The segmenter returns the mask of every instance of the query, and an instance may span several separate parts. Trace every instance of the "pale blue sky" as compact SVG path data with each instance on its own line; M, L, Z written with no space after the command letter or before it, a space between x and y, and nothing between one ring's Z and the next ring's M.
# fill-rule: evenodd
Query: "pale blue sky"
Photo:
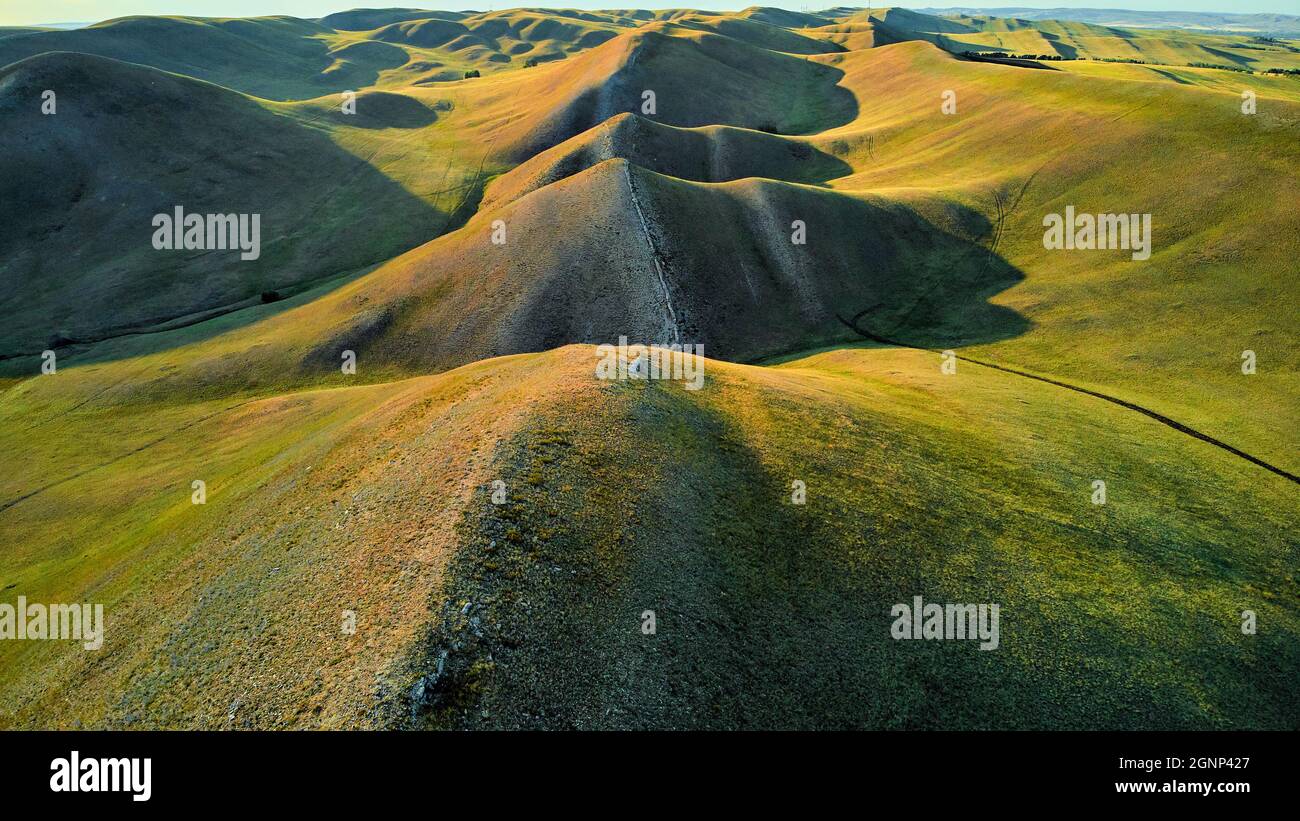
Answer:
M681 7L736 10L751 5L766 5L787 8L820 8L860 3L841 0L822 0L818 2L721 2L706 0L695 3L683 0L649 3L644 0L620 3L616 0L566 0L554 3L510 2L403 2L399 0L360 0L354 5L326 0L0 0L0 25L28 25L36 23L74 21L96 21L132 14L167 14L201 16L252 16L282 14L304 17L315 17L350 8L399 6L434 9L479 9L542 6L569 8L662 8ZM1300 0L1110 0L1084 0L1080 2L1045 0L1018 2L963 3L950 0L924 0L920 2L878 2L872 6L944 7L948 6L1116 8L1165 11L1172 10L1247 13L1276 13L1300 15Z

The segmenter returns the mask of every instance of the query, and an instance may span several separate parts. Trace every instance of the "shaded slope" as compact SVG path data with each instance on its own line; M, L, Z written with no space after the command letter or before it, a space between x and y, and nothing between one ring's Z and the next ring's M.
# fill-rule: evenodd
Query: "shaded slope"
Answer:
M71 51L138 63L200 79L269 99L290 99L316 96L324 92L352 89L373 83L380 70L394 66L384 53L338 65L321 36L331 31L315 22L288 17L233 19L174 17L127 17L99 23L83 29L46 31L0 39L0 66L48 51Z
M757 131L726 126L708 126L689 130L666 125L632 114L621 114L552 148L547 149L492 181L480 204L485 211L610 159L619 158L656 173L702 182L723 182L752 176L808 183L822 182L851 171L851 167L831 156L816 150L801 141Z
M835 316L847 305L872 304L918 337L948 345L1020 332L1023 322L1012 313L988 306L987 297L1019 278L973 241L984 230L980 216L950 203L852 197L803 186L753 179L711 186L662 176L614 158L475 217L464 228L396 258L375 271L309 301L294 300L280 313L239 320L247 327L209 328L210 339L183 351L183 366L129 385L129 393L154 397L196 390L219 392L338 380L341 352L353 350L368 380L446 369L489 356L543 350L576 341L613 342L625 335L635 340L703 344L710 356L747 360L856 335ZM94 347L80 362L136 357L148 373L167 356L146 356L162 347L205 339L201 328L140 340L122 339ZM795 218L806 222L807 244L791 244ZM707 233L685 230L688 225L727 226ZM491 241L504 224L505 244Z
M666 26L665 32L645 30L632 31L562 64L549 65L526 81L532 93L515 92L518 122L504 128L501 135L503 156L514 164L622 113L644 113L645 92L654 91L654 120L683 127L724 124L787 134L802 133L847 122L855 116L857 108L852 94L837 85L841 73L835 68L766 50L708 32Z
M37 352L60 340L91 340L258 297L262 292L296 287L377 262L426 238L434 223L432 210L362 161L341 150L320 132L303 128L243 96L212 85L98 57L53 52L0 69L0 108L7 124L0 137L7 173L0 177L0 200L6 231L0 241L0 355ZM172 214L177 205L192 214L260 214L260 258L242 260L239 251L154 250L154 214ZM59 89L56 115L41 114L42 89Z
M353 9L326 15L318 21L323 25L337 30L352 31L368 31L401 22L413 20L459 20L469 15L463 12L392 8L390 9Z
M1255 468L1089 399L986 370L942 377L936 356L841 350L767 372L718 364L698 394L667 384L616 385L576 407L549 406L499 454L511 502L490 506L482 489L461 530L464 543L443 596L443 621L407 674L426 676L414 726L501 728L808 728L1175 728L1292 725L1300 708L1286 683L1296 668L1297 605L1268 591L1295 559L1293 485L1260 477ZM970 642L900 642L889 639L890 608L919 594L928 601L1001 602L1001 649L982 653ZM1262 644L1240 632L1239 610L1258 603L1287 625ZM1091 478L1105 476L1114 494L1105 508L1088 500ZM808 505L789 505L793 478L807 482ZM1205 514L1239 505L1251 511L1240 519ZM656 635L641 634L641 615L656 611ZM601 482L602 466L621 465L618 482ZM404 724L409 697L399 701L392 720ZM1240 527L1256 533L1250 548L1240 549Z

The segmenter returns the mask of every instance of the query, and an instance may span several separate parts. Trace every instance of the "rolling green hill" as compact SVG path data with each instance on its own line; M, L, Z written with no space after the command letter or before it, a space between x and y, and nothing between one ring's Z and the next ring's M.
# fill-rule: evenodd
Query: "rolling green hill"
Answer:
M128 17L98 23L84 29L45 31L0 39L0 64L7 64L48 51L66 51L100 56L146 65L222 85L250 94L271 99L299 98L371 85L381 69L393 68L407 62L399 48L355 54L349 59L336 59L324 38L331 30L312 21L283 17L244 19L209 19L178 17Z
M0 356L39 353L48 346L93 341L246 306L266 292L289 293L381 261L420 242L444 217L362 159L340 148L318 129L306 128L247 97L207 83L101 57L55 51L0 68L0 114L7 124L0 137L7 172L0 179L0 197L6 229L0 240L0 308L7 319L0 330ZM260 256L243 260L240 251L157 251L152 244L155 214L172 215L178 206L188 213L259 214ZM435 114L413 99L399 97L395 119L432 120ZM42 114L42 91L57 89L55 114ZM363 98L360 112L380 108Z
M79 31L0 36L0 203L0 544L0 589L32 601L103 602L109 629L100 652L61 642L0 642L0 728L497 728L1296 729L1300 631L1295 262L1300 78L1187 66L1210 58L1253 70L1294 55L1288 41L1071 23L838 8L812 14L757 7L741 11L351 10L317 20L130 18ZM261 213L262 257L152 249L150 217L179 203L194 213ZM920 595L928 601L999 603L1001 645L892 640L890 608ZM1151 254L1045 249L1043 218L1066 211L1151 215ZM597 379L598 344L703 344L703 383ZM994 50L1068 58L1023 66L961 54ZM39 113L45 88L58 89L58 114ZM57 373L41 373L45 345L57 352ZM1242 89L1257 92L1256 113L1242 113ZM341 110L343 90L357 91L355 115Z

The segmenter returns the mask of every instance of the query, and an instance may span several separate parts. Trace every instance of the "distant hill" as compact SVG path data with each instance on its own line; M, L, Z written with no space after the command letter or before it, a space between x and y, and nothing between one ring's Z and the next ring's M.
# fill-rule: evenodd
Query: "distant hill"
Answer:
M985 8L971 7L919 8L924 13L938 15L982 15L1029 20L1068 20L1107 26L1186 29L1213 32L1259 34L1282 37L1300 37L1300 16L1279 14L1256 14L1166 11L1137 11L1117 9L996 7Z

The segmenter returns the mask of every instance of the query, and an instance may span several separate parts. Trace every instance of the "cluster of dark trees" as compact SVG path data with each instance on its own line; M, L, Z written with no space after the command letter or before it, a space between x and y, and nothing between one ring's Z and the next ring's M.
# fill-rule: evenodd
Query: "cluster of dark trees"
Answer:
M990 59L1015 59L1040 61L1051 60L1058 60L1067 59L1058 54L1041 54L1037 55L1008 53L996 51L984 52L964 51L963 56L969 57Z
M1056 54L1046 55L1021 54L998 51L962 51L962 56L971 59L992 59L1045 61L1075 59L1088 59L1100 62L1121 63L1147 65L1148 61L1132 58L1111 58L1103 57L1081 58L1064 57ZM1215 69L1250 74L1256 73L1249 69L1231 65L1193 62L1186 65L1190 67ZM1300 69L1288 68L1269 68L1257 72L1264 74L1300 76Z

